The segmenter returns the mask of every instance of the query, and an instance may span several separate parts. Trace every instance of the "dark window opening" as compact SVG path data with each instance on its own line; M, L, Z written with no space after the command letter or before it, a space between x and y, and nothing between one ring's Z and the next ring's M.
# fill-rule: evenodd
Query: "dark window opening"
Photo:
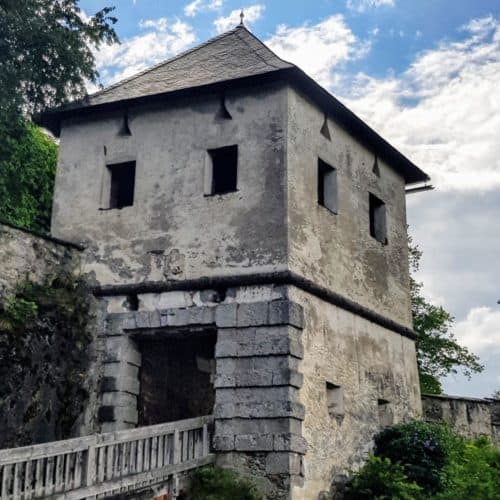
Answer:
M219 106L218 110L216 114L216 119L221 120L230 120L233 118L227 109L225 95L222 95L220 99Z
M337 214L337 170L322 160L318 158L318 203L332 212Z
M165 334L149 335L138 339L142 357L142 364L139 375L140 383L138 405L139 427L212 414L215 400L214 380L215 374L215 354L216 332L209 329L202 331L182 331Z
M118 135L125 136L130 136L133 134L132 133L129 126L128 113L125 113L123 117L121 126Z
M133 311L138 311L139 307L139 300L137 294L131 294L126 297L126 306L128 310Z
M212 164L212 173L211 194L222 194L235 191L237 190L237 169L238 149L238 145L233 145L214 149L208 150Z
M340 386L326 381L327 402L328 408L328 412L330 416L340 416L344 414L344 399L343 388Z
M370 193L369 196L369 206L370 228L370 235L378 241L385 245L387 242L386 213L386 207L384 202L374 195Z
M390 402L384 399L378 399L377 404L378 402L378 413L379 425L382 427L390 427L393 423L393 414Z
M134 201L135 173L135 162L107 165L111 175L111 180L110 201L109 208L122 208L128 206L132 206Z
M378 158L375 154L374 162L373 166L372 171L377 177L380 177L380 170L378 162Z
M328 125L326 112L324 116L324 121L322 126L320 132L326 139L331 140L331 137Z

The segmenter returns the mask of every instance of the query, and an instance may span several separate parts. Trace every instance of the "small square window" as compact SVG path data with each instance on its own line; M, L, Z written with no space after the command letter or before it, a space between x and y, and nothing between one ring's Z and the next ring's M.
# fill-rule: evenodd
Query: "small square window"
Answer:
M111 175L110 201L109 206L110 209L121 208L128 206L132 206L134 201L135 173L136 162L127 162L118 164L108 165L107 167Z
M237 173L238 151L238 145L233 145L209 150L208 151L211 163L211 170L210 189L208 194L223 194L235 191L237 190Z
M332 212L337 214L337 170L322 160L318 158L318 204L326 208Z
M378 399L377 404L378 402L378 415L379 425L382 427L390 427L393 423L393 414L390 402L384 399Z
M370 228L370 235L383 244L387 244L386 212L386 207L384 202L370 192L369 194L369 206Z
M342 416L344 413L343 388L340 386L326 381L326 391L328 411L329 415L333 417L336 416Z

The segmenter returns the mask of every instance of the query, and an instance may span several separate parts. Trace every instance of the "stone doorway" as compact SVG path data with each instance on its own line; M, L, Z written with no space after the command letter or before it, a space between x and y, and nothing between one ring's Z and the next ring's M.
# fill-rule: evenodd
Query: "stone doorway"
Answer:
M136 338L142 356L142 365L139 373L140 389L138 397L138 426L145 426L211 414L213 413L215 394L214 390L216 329L191 330L187 329L174 333L165 333L144 336Z

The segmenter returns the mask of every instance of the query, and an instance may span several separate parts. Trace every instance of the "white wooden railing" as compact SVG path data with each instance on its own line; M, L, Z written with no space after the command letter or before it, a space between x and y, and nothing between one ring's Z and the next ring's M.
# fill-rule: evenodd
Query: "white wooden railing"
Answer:
M213 416L207 416L134 429L107 433L19 448L0 450L0 500L20 500L41 498L77 500L87 498L101 498L121 492L135 490L151 485L166 482L177 474L212 462L214 457L210 452L211 431Z

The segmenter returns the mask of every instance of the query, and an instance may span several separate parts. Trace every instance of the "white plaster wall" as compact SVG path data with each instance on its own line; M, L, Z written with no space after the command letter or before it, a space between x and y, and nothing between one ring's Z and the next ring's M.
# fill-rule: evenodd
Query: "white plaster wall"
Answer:
M286 90L276 86L227 93L226 106L233 120L215 120L220 100L219 95L201 96L154 108L129 108L129 125L133 136L119 137L122 113L102 115L97 118L75 120L63 124L53 212L52 234L73 241L82 241L88 245L87 270L94 271L100 284L130 283L153 280L194 278L204 276L283 269L286 264L285 187L285 158ZM204 196L204 172L208 149L238 143L238 191L220 196ZM109 193L106 164L136 159L135 201L134 206L105 211Z
M305 418L303 422L303 435L309 444L304 460L304 488L295 488L293 497L301 500L316 499L321 492L328 492L335 476L344 474L360 465L371 448L372 438L380 428L378 413L378 399L388 400L394 424L421 415L421 404L414 342L410 339L385 329L349 312L332 305L292 286L289 290L289 299L304 306L305 325L302 335L304 355L298 370L303 374L304 382L300 392L300 401L305 407ZM344 414L342 418L329 416L326 395L326 381L341 386L344 393Z
M331 141L325 138L320 132L324 119L323 111L290 87L289 94L288 140L287 149L289 253L289 268L318 284L324 286L400 323L411 327L404 179L379 158L380 178L373 173L374 153L368 150L329 118L328 123ZM338 214L334 214L317 203L317 163L318 157L337 169L338 197ZM386 203L388 245L383 245L369 235L369 192L373 193Z

